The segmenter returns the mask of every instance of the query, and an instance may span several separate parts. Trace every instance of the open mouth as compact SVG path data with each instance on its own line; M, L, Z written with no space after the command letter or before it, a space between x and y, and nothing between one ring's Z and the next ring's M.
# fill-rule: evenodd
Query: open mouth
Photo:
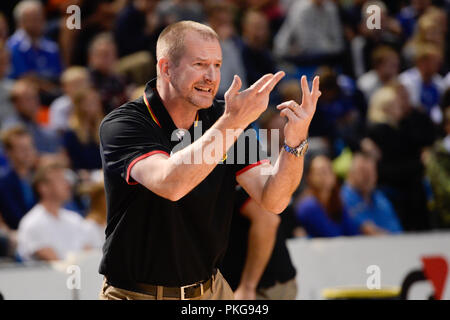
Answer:
M195 86L194 89L200 92L208 93L212 93L212 89L210 88L201 87Z

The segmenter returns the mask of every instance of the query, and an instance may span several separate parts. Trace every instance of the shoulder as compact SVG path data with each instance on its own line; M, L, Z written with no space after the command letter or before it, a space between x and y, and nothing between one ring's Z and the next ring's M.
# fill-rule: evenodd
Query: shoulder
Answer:
M41 205L37 204L29 211L24 215L20 221L19 225L19 229L26 230L28 230L35 227L40 224L43 223L45 224L45 214L44 209Z
M61 216L65 219L64 220L70 223L80 225L83 223L84 219L77 213L73 211L63 208L60 211Z
M297 208L297 212L301 215L311 211L312 210L317 210L319 207L319 205L315 197L311 196L307 196L298 203Z

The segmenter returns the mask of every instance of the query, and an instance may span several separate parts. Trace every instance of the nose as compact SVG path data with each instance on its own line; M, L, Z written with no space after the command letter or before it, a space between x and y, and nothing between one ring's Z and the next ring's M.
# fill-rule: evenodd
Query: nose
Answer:
M204 75L204 79L207 83L211 83L216 81L217 79L217 71L214 66L215 65L210 65Z

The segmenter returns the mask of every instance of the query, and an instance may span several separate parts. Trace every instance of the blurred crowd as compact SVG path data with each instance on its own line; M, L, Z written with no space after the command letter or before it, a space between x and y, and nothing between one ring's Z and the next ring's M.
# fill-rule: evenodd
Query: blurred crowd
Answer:
M320 75L321 96L309 133L310 148L307 155L303 180L290 206L282 216L282 225L290 236L323 237L382 234L450 228L450 72L448 19L450 0L409 0L387 1L345 0L103 0L11 0L0 3L0 255L19 261L34 259L49 260L64 259L69 252L102 247L106 222L106 208L101 169L98 128L105 115L125 102L142 96L144 84L155 76L155 46L159 34L167 24L182 20L193 20L210 25L219 35L223 54L222 75L218 98L222 98L237 73L246 88L266 73L284 70L287 75L272 94L269 108L254 126L258 128L279 129L281 143L284 121L274 107L286 99L301 102L300 75ZM74 11L66 12L70 4L80 7L80 28L69 28L67 23ZM368 10L374 4L378 10Z

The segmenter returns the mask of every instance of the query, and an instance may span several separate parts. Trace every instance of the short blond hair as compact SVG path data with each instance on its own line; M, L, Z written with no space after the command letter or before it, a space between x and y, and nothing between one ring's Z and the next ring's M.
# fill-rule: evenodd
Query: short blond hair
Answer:
M175 23L168 26L162 31L158 38L156 48L156 57L158 62L163 57L167 57L177 66L184 51L184 40L187 32L195 32L205 40L215 40L219 41L219 37L215 31L209 26L193 21L181 21L176 23Z
M372 123L390 123L390 118L385 109L391 104L396 102L398 96L396 91L393 86L384 86L375 92L370 99L367 117L368 121Z
M68 68L62 73L61 78L61 84L65 84L74 80L81 79L79 78L85 79L89 79L89 73L87 68L80 66L73 66Z

